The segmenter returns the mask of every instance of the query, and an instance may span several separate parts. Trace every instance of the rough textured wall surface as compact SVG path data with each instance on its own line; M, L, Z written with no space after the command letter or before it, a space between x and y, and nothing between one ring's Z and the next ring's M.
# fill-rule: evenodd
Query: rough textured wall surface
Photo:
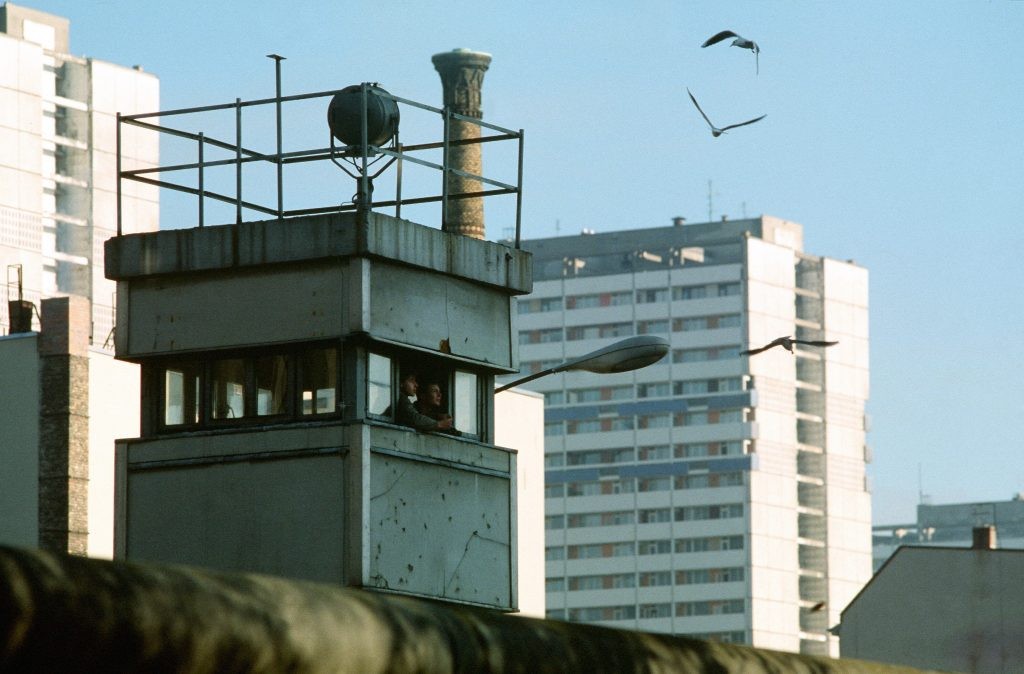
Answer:
M0 672L73 672L305 673L447 673L577 672L840 673L891 673L920 671L860 661L815 658L682 638L514 616L488 610L262 576L218 574L185 567L139 565L0 547Z

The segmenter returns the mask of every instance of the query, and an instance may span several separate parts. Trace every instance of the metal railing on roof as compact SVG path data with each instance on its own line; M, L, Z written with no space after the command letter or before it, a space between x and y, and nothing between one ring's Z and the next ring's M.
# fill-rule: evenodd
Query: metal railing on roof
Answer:
M235 223L241 223L244 209L282 219L292 217L393 207L396 218L401 216L402 205L440 202L442 229L447 220L448 206L451 200L515 194L515 247L520 249L524 131L512 130L471 117L393 95L370 83L361 83L363 102L361 110L362 144L335 147L332 135L330 145L286 152L282 151L282 103L331 98L344 90L338 89L282 97L280 89L280 57L270 55L277 60L277 91L274 97L244 101L237 97L235 102L128 115L117 114L117 235L123 234L122 181L128 180L197 196L198 227L204 226L206 201L211 200L235 205ZM349 161L357 173L358 194L370 196L366 199L328 206L285 209L283 175L286 167L301 163L332 161L337 165L339 156ZM385 147L367 143L367 97L372 87L374 95L392 100L397 104L439 115L443 122L442 140L411 144L400 143L398 131ZM122 129L125 124L169 136L195 142L195 161L124 170L122 166ZM461 145L491 143L514 140L518 146L515 184L500 181L454 168L449 161L451 148ZM243 109L275 105L276 129L276 153L260 152L243 144ZM170 126L164 120L232 109L234 113L234 138L229 140ZM275 165L277 174L276 205L268 205L244 196L243 166L263 162ZM404 161L442 172L442 193L411 197L402 196ZM235 174L233 195L208 189L205 181L207 169L233 165ZM372 180L396 162L394 198L376 202L372 201ZM480 138L451 139L452 121L461 121L481 127ZM490 187L470 192L451 192L448 179L454 175L476 181ZM161 174L177 174L194 171L196 187L166 179ZM230 158L210 160L204 155L210 147L234 153ZM432 162L415 155L421 152L442 149L442 163ZM384 156L389 159L371 176L370 167Z

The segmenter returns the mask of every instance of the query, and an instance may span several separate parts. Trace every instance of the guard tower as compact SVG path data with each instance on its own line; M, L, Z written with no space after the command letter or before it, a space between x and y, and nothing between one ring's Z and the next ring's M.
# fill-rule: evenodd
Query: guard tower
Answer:
M516 371L516 345L511 336L511 298L532 290L531 256L518 248L523 134L456 113L396 97L373 83L297 96L280 95L280 57L276 57L278 90L272 98L119 118L119 136L135 127L155 129L185 143L192 159L156 168L118 171L122 191L138 180L188 195L196 205L194 228L120 236L106 243L106 274L117 283L116 356L142 365L142 436L117 442L116 556L124 559L175 562L304 578L512 610L516 609L516 449L493 445L494 375ZM516 239L498 243L444 231L449 204L459 199L503 196ZM421 385L436 382L459 435L419 431L400 424L395 414L402 379L415 372ZM508 183L469 173L450 163L451 147L458 143L512 144ZM288 207L284 186L307 185L311 166L323 170L322 183L350 195L352 177L356 195L342 204L333 192L312 206ZM320 122L302 114L329 111L324 144L287 149L290 107L298 109L297 129ZM243 143L243 118L268 110L277 130L268 149ZM413 145L399 142L399 119L410 112L436 120L436 135ZM435 226L414 223L400 214L411 205L438 209ZM452 121L479 125L479 139L451 139ZM469 194L449 188L452 176L469 177L481 188ZM195 130L193 117L227 116L221 128ZM218 204L228 224L206 224ZM298 184L289 181L291 170L307 171ZM264 178L249 180L254 168L264 169ZM373 181L390 170L393 182Z

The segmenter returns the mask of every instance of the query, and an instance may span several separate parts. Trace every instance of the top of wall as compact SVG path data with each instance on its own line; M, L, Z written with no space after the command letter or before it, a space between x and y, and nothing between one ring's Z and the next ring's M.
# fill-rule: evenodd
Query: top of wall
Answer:
M397 263L451 275L471 281L504 289L514 296L532 291L532 266L530 253L498 243L452 234L380 213L370 212L364 222L353 212L249 222L239 224L124 235L110 239L105 243L105 270L107 278L118 281L157 276L177 276L203 272L250 268L268 265L348 257L382 258Z

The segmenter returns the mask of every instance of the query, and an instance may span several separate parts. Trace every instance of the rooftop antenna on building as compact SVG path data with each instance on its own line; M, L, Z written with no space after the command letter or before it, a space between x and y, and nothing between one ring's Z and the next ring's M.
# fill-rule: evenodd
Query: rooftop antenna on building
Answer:
M930 504L930 495L924 493L923 489L922 465L919 461L918 468L919 498L918 505L926 505Z

